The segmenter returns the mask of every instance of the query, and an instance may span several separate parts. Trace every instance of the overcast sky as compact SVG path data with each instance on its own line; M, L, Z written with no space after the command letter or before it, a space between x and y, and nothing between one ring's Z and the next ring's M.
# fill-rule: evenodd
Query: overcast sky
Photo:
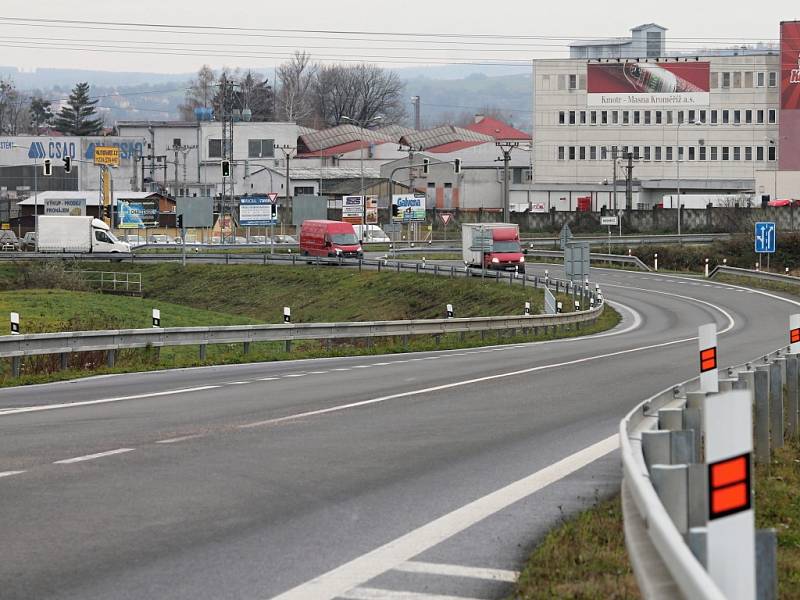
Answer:
M503 62L564 55L567 38L628 36L630 27L653 21L668 28L668 40L673 40L673 48L692 48L747 41L777 41L780 21L800 18L797 2L771 0L744 12L729 0L612 3L593 0L573 0L555 5L527 0L496 3L473 0L405 0L401 2L369 2L350 0L307 0L291 2L248 0L221 2L217 0L75 0L1 0L0 17L82 20L165 24L185 26L224 26L263 29L343 30L370 32L370 36L255 31L226 34L175 30L158 32L116 31L101 25L95 30L41 23L36 27L0 21L0 64L28 69L39 67L81 68L120 71L177 72L195 71L200 65L254 67L271 67L295 48L306 48L314 57L329 60L361 58L388 65L468 61ZM406 36L385 36L389 33L447 33L465 37L423 39ZM517 39L474 36L546 36L542 39ZM76 43L95 52L72 50ZM104 47L114 49L114 53L101 52Z

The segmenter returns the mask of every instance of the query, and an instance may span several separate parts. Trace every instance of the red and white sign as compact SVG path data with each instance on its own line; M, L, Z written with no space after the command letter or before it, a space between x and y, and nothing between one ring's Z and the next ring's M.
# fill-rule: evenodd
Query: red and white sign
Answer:
M704 392L718 392L718 371L717 348L717 333L715 324L702 325L698 330L700 379L700 390Z
M710 79L710 63L695 61L664 63L630 61L619 63L588 63L587 68L587 105L592 106L623 107L643 107L666 106L679 108L686 107L705 106L709 104Z
M790 353L795 355L800 354L800 314L792 314L790 317L789 331L790 343Z
M267 194L267 198L268 197L270 202L274 204L275 203L276 203L278 197L278 193L273 193L275 192Z
M800 21L781 22L781 110L779 122L780 151L778 158L779 170L800 170Z
M445 227L450 222L452 218L452 214L448 213L440 213L439 217Z

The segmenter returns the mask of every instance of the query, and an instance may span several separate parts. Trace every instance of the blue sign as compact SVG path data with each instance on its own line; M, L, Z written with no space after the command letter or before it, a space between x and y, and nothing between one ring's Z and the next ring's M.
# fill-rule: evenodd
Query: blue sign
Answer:
M755 222L755 253L776 253L776 228L774 222Z
M256 226L254 227L273 225L277 224L277 206L267 197L261 195L256 197L244 197L240 199L239 214L239 225L243 227Z
M32 142L29 149L28 157L32 159L42 159L46 158L55 159L60 159L68 156L74 160L77 155L75 142L49 140L46 147L44 142L38 141Z

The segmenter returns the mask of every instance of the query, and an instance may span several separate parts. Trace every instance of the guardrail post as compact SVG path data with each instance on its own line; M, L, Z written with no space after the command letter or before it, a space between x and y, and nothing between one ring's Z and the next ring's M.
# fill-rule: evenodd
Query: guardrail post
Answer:
M708 469L706 464L702 463L688 464L687 478L688 494L687 498L688 518L688 525L690 528L695 527L706 527L708 520Z
M331 338L327 338L325 341L326 345L326 351L330 353L332 349L332 340Z
M21 357L16 356L11 358L12 377L17 378L21 375Z
M115 359L116 351L113 349L109 349L106 356L107 360L107 364L108 368L113 368L115 365Z
M691 527L687 535L687 545L700 564L707 569L707 527L697 526L699 527Z
M756 597L760 600L777 600L778 596L777 567L777 538L775 529L760 529L755 532L756 557Z
M649 469L654 464L661 464L666 465L670 463L670 435L669 431L643 431L641 437L642 450L645 462Z
M60 369L63 370L67 370L69 366L69 354L67 353L61 353L60 356Z
M688 530L688 479L687 475L688 469L686 465L657 464L650 467L650 474L652 483L667 513L681 534L686 534Z
M404 349L407 351L409 347L409 335L403 335L402 337L402 341Z
M769 400L771 440L772 447L783 447L784 429L783 392L783 381L781 375L781 366L777 361L771 363L769 368L770 386L770 396Z
M363 260L359 258L358 263L359 272L362 272L362 268Z
M199 359L201 362L205 362L207 354L207 346L206 344L203 344L199 345Z
M753 394L755 405L755 452L756 462L762 464L769 464L770 458L769 415L769 373L764 368L757 368L753 374Z
M798 429L798 359L796 355L789 355L786 360L787 397L787 408L788 414L787 433L792 440L797 437Z
M290 353L292 349L292 344L291 340L286 340L284 344L284 349L286 353Z
M250 342L243 342L243 354L249 354L250 350Z
M460 341L464 342L466 337L466 333L465 331L461 331L460 333L459 331L459 337Z
M450 267L450 278L454 278L455 276L455 267L456 266L452 265Z

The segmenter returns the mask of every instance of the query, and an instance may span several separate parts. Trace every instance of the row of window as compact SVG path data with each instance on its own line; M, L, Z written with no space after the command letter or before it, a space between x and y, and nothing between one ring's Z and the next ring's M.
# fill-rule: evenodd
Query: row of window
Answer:
M710 72L710 89L728 89L778 87L778 71L733 71L718 72ZM541 76L540 84L541 90L586 90L586 76L582 74L546 74Z
M689 123L712 124L777 124L777 109L715 109L713 110L680 110L676 111L666 110L568 110L558 112L558 125L664 125Z
M248 139L248 158L274 158L274 139ZM223 158L223 140L218 138L208 139L208 159Z
M687 146L663 146L558 146L558 160L606 160L612 157L626 158L630 152L634 160L655 161L673 161L677 156L677 160L702 161L730 161L752 161L754 156L756 161L764 161L766 156L768 161L776 161L776 148L773 144L769 146Z

